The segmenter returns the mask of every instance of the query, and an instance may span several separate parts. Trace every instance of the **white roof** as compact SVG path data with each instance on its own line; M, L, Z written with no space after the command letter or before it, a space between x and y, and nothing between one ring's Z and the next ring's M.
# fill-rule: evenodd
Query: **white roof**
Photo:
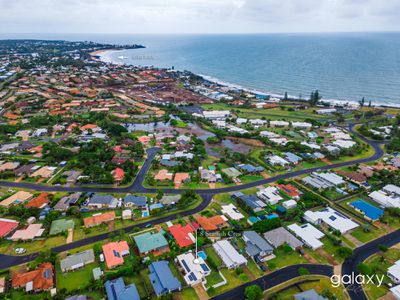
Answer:
M273 155L268 158L270 163L273 164L285 165L289 164L289 162L281 157L277 155Z
M346 216L335 210L330 207L327 207L321 210L314 212L309 210L304 213L304 218L309 221L317 225L322 221L327 224L334 229L339 230L342 234L354 229L359 226L358 224Z
M369 197L379 204L383 206L384 207L395 207L400 208L400 197L392 197L388 196L385 192L381 191L374 191L369 194Z
M310 224L309 223L303 224L305 225L300 226L295 223L293 224L288 226L289 231L290 230L312 249L317 249L323 246L323 243L318 240L322 238L323 236L324 238L324 233L323 233Z
M240 220L244 218L244 215L239 212L235 206L232 203L228 205L223 205L221 208L222 213L228 216L230 219L235 220Z
M289 124L290 123L286 121L282 121L276 120L274 121L270 121L270 125L284 126L288 126Z
M238 266L247 263L247 259L242 255L230 244L228 240L220 240L213 244L213 247L219 256L220 256L224 263L227 267L236 265Z
M313 143L309 143L305 141L304 141L300 143L302 144L300 145L304 145L312 149L319 149L322 147L318 145L319 144Z
M195 257L192 252L188 252L177 256L178 261L182 267L185 273L184 280L190 285L198 281L202 281L204 277L208 276L210 272L210 268L208 266L204 261L203 258L199 257L197 258L199 263L195 263ZM192 272L195 276L196 277L191 276ZM201 267L203 265L205 268Z
M400 260L396 261L394 265L388 268L388 269L387 273L394 277L395 278L400 279Z
M258 193L257 191L257 196L258 196L262 199L269 202L270 204L274 204L282 200L283 200L277 188L276 187L268 186L267 188L263 189L261 189Z
M293 208L297 206L297 202L295 200L291 199L291 200L284 201L282 204L283 207L288 208Z
M312 124L311 123L303 122L292 122L292 126L295 128L297 127L304 128L308 128L312 127Z
M391 293L392 292L396 299L400 299L400 285L397 285L397 286L390 288Z
M389 185L386 185L381 189L388 193L392 193L398 195L400 195L400 187L397 186L392 184L387 184Z
M356 142L347 140L337 140L332 143L332 144L341 148L345 148L345 149L353 147L355 144L356 146Z
M334 185L339 185L345 183L345 182L342 177L334 173L329 172L327 173L313 173L313 175L326 181L333 184Z

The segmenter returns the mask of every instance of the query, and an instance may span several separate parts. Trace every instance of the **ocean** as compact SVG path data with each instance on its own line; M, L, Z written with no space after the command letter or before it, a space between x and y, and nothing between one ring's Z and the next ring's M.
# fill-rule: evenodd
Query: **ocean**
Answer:
M124 44L135 43L145 45L145 49L125 50L105 53L102 59L112 62L146 66L171 67L181 70L188 70L222 82L275 95L283 95L286 91L291 96L307 98L312 91L318 89L325 100L359 101L363 97L374 104L392 105L400 106L400 33L330 33L328 34L268 34L246 35L102 35L98 34L84 35L28 35L6 36L17 38L40 38L76 40L91 40L101 42Z

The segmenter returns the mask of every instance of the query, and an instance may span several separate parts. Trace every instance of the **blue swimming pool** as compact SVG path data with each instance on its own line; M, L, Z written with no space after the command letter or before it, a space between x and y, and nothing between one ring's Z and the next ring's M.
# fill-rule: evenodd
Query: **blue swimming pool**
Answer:
M204 260L206 260L207 256L205 252L203 251L199 251L198 254L198 256Z

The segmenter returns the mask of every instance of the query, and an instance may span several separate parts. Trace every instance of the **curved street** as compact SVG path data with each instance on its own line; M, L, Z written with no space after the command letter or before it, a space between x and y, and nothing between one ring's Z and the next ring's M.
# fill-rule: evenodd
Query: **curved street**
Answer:
M329 277L333 275L333 267L328 265L308 264L300 264L296 265L292 265L278 270L235 288L210 299L217 300L228 300L245 299L244 291L246 287L252 285L256 284L260 286L263 291L267 290L275 286L279 285L299 276L298 269L301 268L306 268L311 275L318 275L325 276Z

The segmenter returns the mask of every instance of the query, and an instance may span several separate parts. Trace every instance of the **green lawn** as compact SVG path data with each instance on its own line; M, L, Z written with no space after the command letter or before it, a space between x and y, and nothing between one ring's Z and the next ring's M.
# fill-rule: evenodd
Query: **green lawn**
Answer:
M267 261L268 269L272 270L271 271L282 268L289 265L299 264L303 263L307 263L308 261L296 251L293 250L289 251L289 249L285 249L285 247L280 247L274 250L275 258L271 260Z
M76 271L72 272L67 272L63 273L60 269L58 261L56 265L57 284L57 288L60 290L64 288L68 291L77 290L75 289L80 289L84 290L89 284L91 279L93 279L93 275L92 270L99 266L95 263L91 263Z

